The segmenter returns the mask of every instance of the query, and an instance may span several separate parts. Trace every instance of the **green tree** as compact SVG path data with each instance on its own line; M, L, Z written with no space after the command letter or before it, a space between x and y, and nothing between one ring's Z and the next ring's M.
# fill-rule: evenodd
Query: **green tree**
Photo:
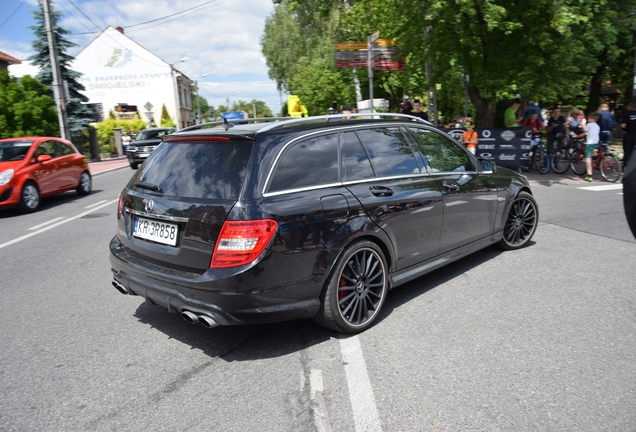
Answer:
M233 103L232 107L230 111L243 111L248 113L249 117L254 117L254 107L256 107L256 111L257 117L273 117L271 109L262 101L253 99L251 102L247 102L240 100L237 102Z
M53 99L49 95L49 89L37 80L27 75L19 81L14 77L9 76L8 71L0 71L0 121L0 136L5 137L38 136L60 136L58 121Z
M61 77L67 84L70 97L66 104L68 122L72 135L81 134L82 130L86 129L92 120L92 112L88 107L82 104L88 102L88 98L81 93L85 88L78 80L82 75L69 67L74 58L66 53L67 50L78 45L64 38L70 32L57 24L62 15L51 7L50 12L51 20L53 25L56 44L58 62L60 66ZM32 46L35 53L29 57L33 64L41 68L37 78L51 89L53 80L51 62L45 25L43 9L40 7L32 12L35 19L36 25L29 27L34 31L35 39Z
M167 108L165 104L162 105L161 122L161 127L176 127L175 123L170 116L168 112Z

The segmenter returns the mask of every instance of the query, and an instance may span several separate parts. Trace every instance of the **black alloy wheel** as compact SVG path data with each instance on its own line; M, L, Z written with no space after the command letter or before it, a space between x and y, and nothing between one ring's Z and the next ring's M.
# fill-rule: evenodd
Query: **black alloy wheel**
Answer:
M385 300L388 289L388 268L382 251L376 244L370 241L359 241L347 247L337 262L330 276L321 298L321 307L314 319L318 324L342 333L359 333L370 327L377 317Z
M528 243L535 233L538 223L539 216L538 207L532 195L526 192L520 192L512 204L504 226L503 237L499 244L500 247L506 250L514 250L524 247Z

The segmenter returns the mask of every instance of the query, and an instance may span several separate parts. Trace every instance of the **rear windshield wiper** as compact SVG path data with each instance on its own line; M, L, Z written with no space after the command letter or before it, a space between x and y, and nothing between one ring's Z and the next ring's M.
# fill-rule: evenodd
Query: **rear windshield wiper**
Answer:
M158 186L157 185L144 182L138 182L134 183L134 186L150 190L157 192L163 193L163 190Z

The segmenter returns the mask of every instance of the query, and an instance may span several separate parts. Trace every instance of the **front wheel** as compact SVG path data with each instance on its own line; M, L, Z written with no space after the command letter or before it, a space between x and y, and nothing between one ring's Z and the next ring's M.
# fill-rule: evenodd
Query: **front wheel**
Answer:
M544 148L537 147L533 154L533 161L539 173L544 174L548 173L550 169L550 159L547 153Z
M358 241L346 248L334 267L321 296L321 306L314 319L319 325L344 333L359 333L370 327L377 317L385 300L388 289L388 270L385 258L380 248L374 243L370 241Z
M524 247L528 243L535 233L538 223L539 214L536 202L530 193L525 192L520 192L511 205L505 224L503 233L503 237L497 245L506 250L514 250Z
M551 166L555 173L562 174L566 172L570 166L570 154L566 148L560 148L556 150L552 157Z
M622 173L620 162L617 157L612 154L606 154L601 160L599 164L600 173L605 180L611 182L617 182L620 178Z
M571 155L570 167L575 174L581 176L586 174L586 165L584 151L583 149L579 149L574 151Z
M40 204L40 197L39 190L35 183L28 181L23 187L21 192L20 201L18 207L20 211L27 213L33 212L37 210Z

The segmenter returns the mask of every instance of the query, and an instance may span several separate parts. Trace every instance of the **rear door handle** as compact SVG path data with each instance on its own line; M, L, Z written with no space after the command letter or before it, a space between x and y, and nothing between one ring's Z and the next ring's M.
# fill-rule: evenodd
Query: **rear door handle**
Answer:
M370 189L372 194L376 196L381 197L392 196L393 194L393 190L387 187L379 186L371 186Z
M456 191L460 190L460 186L454 182L443 181L442 184L445 189L450 190Z

